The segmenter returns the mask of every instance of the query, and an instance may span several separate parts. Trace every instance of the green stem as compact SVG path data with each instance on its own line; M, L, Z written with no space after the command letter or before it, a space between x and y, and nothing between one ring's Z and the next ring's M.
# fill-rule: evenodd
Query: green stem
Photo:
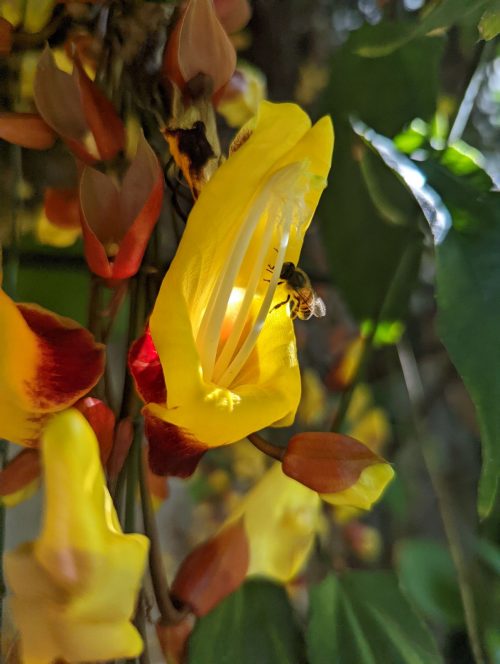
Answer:
M137 421L134 425L134 439L127 457L126 468L126 491L125 504L124 527L124 531L128 533L134 532L136 527L135 525L136 503L137 493L139 478L139 459L141 454L142 428Z
M397 351L409 399L414 429L421 449L425 464L435 492L445 532L450 548L450 552L456 571L464 613L467 633L473 657L475 664L485 664L485 660L482 650L479 625L473 591L473 586L466 554L459 529L451 495L446 483L443 479L436 453L426 426L421 416L422 409L426 401L424 388L416 359L412 349L408 343L402 341L398 344Z

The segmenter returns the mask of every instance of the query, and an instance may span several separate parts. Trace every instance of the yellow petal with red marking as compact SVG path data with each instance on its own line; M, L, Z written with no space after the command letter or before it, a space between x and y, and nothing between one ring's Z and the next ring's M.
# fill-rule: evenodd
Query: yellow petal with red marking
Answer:
M25 544L5 556L5 569L8 583L13 593L11 604L15 622L20 631L23 661L44 663L59 659L70 661L89 661L136 657L142 650L142 640L131 622L147 556L148 540L142 535L122 533L102 472L97 441L92 429L81 413L72 409L52 417L43 435L42 454L46 496L42 532L36 541Z

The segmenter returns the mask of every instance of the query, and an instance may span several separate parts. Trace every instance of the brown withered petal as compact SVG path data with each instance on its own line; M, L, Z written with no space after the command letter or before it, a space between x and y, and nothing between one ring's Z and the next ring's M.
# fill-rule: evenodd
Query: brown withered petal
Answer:
M4 140L22 147L31 149L44 150L52 147L56 139L56 134L38 114L32 113L0 113L0 138Z
M252 12L248 0L214 0L215 8L219 19L222 25L228 34L234 33L242 29L249 22Z
M216 14L212 0L189 0L184 12L176 24L167 44L164 59L164 70L167 77L182 89L184 85L200 74L205 74L213 80L213 92L217 93L230 79L236 67L236 52Z
M80 211L78 191L77 187L71 188L54 188L48 187L44 193L44 211L47 218L50 222L60 228L69 229L80 228Z
M0 473L0 496L6 496L20 490L29 484L41 474L40 455L39 450L33 449L24 449L11 460Z
M384 463L384 460L354 438L338 433L311 432L295 435L290 439L282 463L283 473L321 494L338 493L352 486L356 483L364 469L372 465Z
M242 518L222 530L211 539L197 547L183 562L172 585L172 595L191 607L196 616L203 616L215 607L217 603L239 587L244 581L249 565L249 545L243 521Z

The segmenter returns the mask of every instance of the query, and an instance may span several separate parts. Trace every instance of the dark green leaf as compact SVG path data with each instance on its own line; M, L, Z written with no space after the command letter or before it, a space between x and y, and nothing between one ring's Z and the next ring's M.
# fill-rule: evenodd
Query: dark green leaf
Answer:
M457 578L449 552L445 547L431 540L416 539L402 542L398 545L397 554L397 563L400 580L406 592L416 607L428 618L449 626L461 626L464 620L459 588L457 582Z
M358 123L357 131L381 156L388 165L401 177L420 205L430 225L436 246L438 318L440 335L474 402L482 434L483 456L482 474L479 491L478 509L481 516L486 517L494 505L500 471L500 321L500 224L500 193L485 191L486 174L471 181L470 174L460 177L439 163L430 161L420 165L420 169L405 156L398 152L391 141Z
M264 580L248 581L244 586L221 602L212 612L198 621L189 643L189 663L194 664L300 664L304 662L304 654L302 637L296 623L285 590L281 587Z
M324 195L320 214L332 268L332 277L356 318L361 321L378 317L388 290L404 254L411 245L420 251L421 235L414 225L420 214L411 199L381 161L366 154L353 132L348 121L351 115L361 118L380 131L394 135L417 115L425 121L432 118L435 111L438 82L436 73L442 52L442 39L419 40L385 58L369 60L353 54L348 42L335 56L332 63L331 84L323 98L322 111L332 114L336 129L336 141L330 186ZM411 271L402 281L405 286L398 299L394 298L392 309L384 308L389 321L399 320L405 316L408 298L416 279L419 261L416 257Z
M422 11L420 20L403 23L382 23L357 31L353 44L357 53L365 57L371 58L385 56L406 44L410 41L438 30L445 30L454 24L468 18L474 19L477 14L487 8L492 0L441 0L441 2L435 2L432 9Z
M480 484L478 507L481 516L486 517L490 512L494 504L500 470L500 358L500 224L482 224L480 232L463 234L452 228L446 238L437 248L437 290L439 331L453 362L459 371L475 405L482 435L483 453L482 475Z
M410 605L398 586L396 576L389 572L373 572L364 571L347 573L338 578L332 575L311 590L311 611L307 642L310 664L422 664L436 664L442 661L430 634Z

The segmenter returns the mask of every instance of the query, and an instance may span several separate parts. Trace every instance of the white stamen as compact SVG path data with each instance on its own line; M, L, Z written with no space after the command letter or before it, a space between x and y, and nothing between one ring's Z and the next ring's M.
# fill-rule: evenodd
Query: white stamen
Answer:
M303 204L307 187L300 181L304 176L305 164L301 162L286 166L274 174L252 204L248 216L241 228L228 261L213 290L199 328L197 342L205 380L214 380L218 385L229 386L240 371L251 354L269 311L280 276L290 237L291 229L295 222L297 233L306 219L306 211ZM249 279L244 285L237 282L239 273L260 225L259 247ZM228 309L238 307L230 333L225 341L221 344L221 335ZM273 259L274 267L268 283L264 278L266 264L274 247L278 253ZM253 313L256 297L263 301L252 324ZM231 296L243 286L245 296L236 298ZM250 325L251 329L242 341L243 330ZM234 353L242 340L239 350Z

